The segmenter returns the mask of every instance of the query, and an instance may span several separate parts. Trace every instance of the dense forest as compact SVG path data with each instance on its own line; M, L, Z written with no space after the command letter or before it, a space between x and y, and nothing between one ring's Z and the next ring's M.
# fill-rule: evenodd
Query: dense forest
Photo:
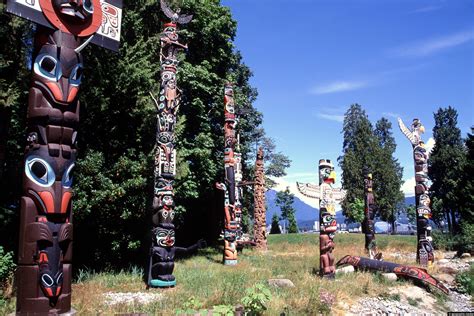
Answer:
M161 12L159 1L139 1L125 2L120 52L116 54L90 44L84 51L85 69L80 95L81 105L81 119L79 131L79 155L74 173L74 253L75 267L114 268L143 263L149 245L151 222L151 205L153 194L153 164L156 124L156 110L150 94L158 95L159 89L159 37L163 23L168 20ZM243 62L240 54L233 44L237 26L228 9L220 5L218 0L200 2L193 0L179 2L182 12L192 12L195 19L179 32L182 41L187 43L189 48L180 58L178 85L182 92L182 101L178 115L177 135L178 168L175 186L177 244L187 245L203 237L210 242L216 241L222 227L223 211L223 194L215 189L215 182L222 180L224 174L223 157L223 84L228 81L235 83L236 106L241 113L236 131L240 134L240 148L243 158L244 180L252 180L256 146L261 144L266 150L267 175L282 176L290 162L286 156L277 152L272 140L266 136L261 124L263 117L252 105L258 93L248 82L253 73ZM25 131L27 103L34 25L5 13L3 3L0 8L0 94L0 226L2 245L8 250L16 250L23 153L26 141ZM253 201L251 192L244 194L244 223L249 224Z

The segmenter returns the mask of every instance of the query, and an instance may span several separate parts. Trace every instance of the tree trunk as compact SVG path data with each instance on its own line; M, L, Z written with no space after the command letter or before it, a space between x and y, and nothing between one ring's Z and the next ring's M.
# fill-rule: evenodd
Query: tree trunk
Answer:
M443 209L444 212L447 220L449 233L452 234L453 234L453 230L450 216L449 212L445 209Z
M458 234L459 232L459 226L456 220L456 213L454 209L450 209L451 219L452 224L453 234Z

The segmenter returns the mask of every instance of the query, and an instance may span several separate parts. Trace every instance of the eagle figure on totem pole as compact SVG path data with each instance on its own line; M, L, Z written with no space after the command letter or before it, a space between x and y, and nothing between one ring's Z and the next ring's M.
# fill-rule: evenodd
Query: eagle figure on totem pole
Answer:
M189 23L192 19L194 15L186 15L184 14L180 15L180 11L179 7L176 11L176 12L172 10L164 0L160 0L161 8L165 15L169 18L170 18L172 23L185 24Z

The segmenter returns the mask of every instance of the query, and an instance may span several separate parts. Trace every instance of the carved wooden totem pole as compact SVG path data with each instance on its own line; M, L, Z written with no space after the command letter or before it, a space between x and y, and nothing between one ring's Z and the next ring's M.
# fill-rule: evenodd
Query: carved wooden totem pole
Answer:
M161 71L161 81L159 98L155 102L157 109L157 125L154 182L152 245L150 250L147 281L147 285L151 287L171 287L177 285L173 274L175 253L191 251L198 248L198 244L185 248L175 246L175 228L173 222L175 210L173 183L176 175L176 162L175 133L176 117L180 102L180 91L177 86L176 77L178 62L177 56L180 51L187 49L186 45L180 43L177 31L177 24L187 24L192 20L192 15L180 15L171 10L166 3L162 0L161 7L166 16L171 19L171 23L166 23L160 38L161 49L160 53Z
M332 188L332 184L336 182L336 175L332 161L322 158L319 162L319 185L304 183L297 183L298 190L304 195L319 200L320 240L320 276L327 278L335 278L335 262L332 252L335 246L334 239L337 228L335 205L336 202L340 202L344 199L346 192L339 188Z
M262 147L258 149L255 167L254 197L254 237L256 244L256 248L260 250L267 250L266 222L265 188L264 165L264 155Z
M32 76L28 105L27 128L28 133L25 154L23 180L23 195L21 199L18 267L16 276L17 292L17 315L35 315L72 313L71 299L72 249L73 234L72 215L72 195L73 173L77 152L76 145L80 106L78 95L83 69L83 60L80 52L90 42L117 51L120 39L121 1L77 0L8 0L7 11L25 18L38 24L34 41Z
M424 143L421 139L421 134L424 133L424 127L418 119L414 119L410 131L399 117L398 121L400 129L412 144L415 168L415 179L416 183L415 190L416 203L417 221L417 236L418 240L417 247L417 262L422 265L432 265L434 262L434 256L432 244L431 227L429 224L429 219L431 218L430 199L428 193L429 188L428 181L428 153L425 147Z
M381 255L378 252L375 239L374 221L376 208L374 201L373 189L372 184L373 184L372 175L366 168L364 171L364 185L365 197L364 216L364 220L362 224L363 233L365 234L365 248L369 254L371 260L375 258L380 259Z
M237 239L239 232L240 209L236 208L236 193L237 189L235 175L235 166L234 147L236 142L235 129L237 122L235 113L234 102L233 88L231 83L226 83L224 87L224 114L225 118L224 127L224 156L225 178L225 183L217 183L216 186L219 189L224 191L225 198L224 205L224 254L223 263L226 265L233 265L237 264Z

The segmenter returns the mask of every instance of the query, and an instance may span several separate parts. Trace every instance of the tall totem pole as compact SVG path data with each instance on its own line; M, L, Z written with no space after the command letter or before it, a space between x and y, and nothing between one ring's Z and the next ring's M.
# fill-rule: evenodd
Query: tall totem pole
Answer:
M225 119L224 126L224 156L225 178L225 183L216 183L217 188L224 191L224 223L224 252L223 263L226 265L233 265L237 264L237 239L239 232L240 209L236 205L236 193L237 189L235 175L235 166L234 147L236 142L235 129L237 122L235 113L233 87L231 83L226 83L224 87L224 115Z
M264 165L264 155L262 147L259 147L257 154L255 168L254 196L254 237L256 244L256 248L260 250L267 250L266 222L265 195L265 188Z
M362 224L363 233L365 234L365 250L369 253L370 259L376 258L380 260L381 256L378 252L375 239L374 220L376 207L374 202L372 174L366 169L364 169L364 185L365 197L364 216L364 220Z
M16 276L17 292L17 315L57 314L73 312L71 305L72 247L73 237L72 212L72 194L73 174L77 152L76 145L80 106L78 95L83 69L83 60L80 52L90 42L117 51L120 39L121 1L77 0L8 0L7 11L39 24L34 38L32 77L29 95L27 121L27 144L25 151L23 182L23 195L21 199L18 267Z
M427 266L434 264L434 256L432 244L431 229L429 222L430 217L431 219L430 199L428 193L429 188L428 181L428 153L425 147L424 143L421 139L421 134L424 133L424 127L418 119L413 119L410 131L399 117L398 121L400 129L410 142L412 144L415 168L415 179L416 183L415 190L416 203L417 223L417 237L418 241L417 246L417 262L422 265Z
M335 278L335 262L333 252L335 246L334 239L337 228L335 204L342 201L345 197L346 193L343 189L332 187L336 180L336 175L332 161L322 158L319 162L319 185L307 183L297 183L298 190L304 195L319 200L320 239L320 276L327 278Z
M154 177L154 184L152 244L150 249L147 282L149 287L172 287L177 284L173 274L174 266L174 260L176 253L193 251L203 245L203 240L187 248L175 246L175 228L173 222L175 210L173 183L176 175L176 156L174 131L176 123L176 117L180 102L180 93L176 81L176 75L178 63L177 54L188 47L178 41L177 24L188 24L191 20L193 15L180 15L170 9L166 3L162 0L161 7L166 16L170 18L172 22L164 24L164 30L160 37L161 49L160 53L161 71L161 81L159 99L154 99L157 109L157 123L156 146Z

